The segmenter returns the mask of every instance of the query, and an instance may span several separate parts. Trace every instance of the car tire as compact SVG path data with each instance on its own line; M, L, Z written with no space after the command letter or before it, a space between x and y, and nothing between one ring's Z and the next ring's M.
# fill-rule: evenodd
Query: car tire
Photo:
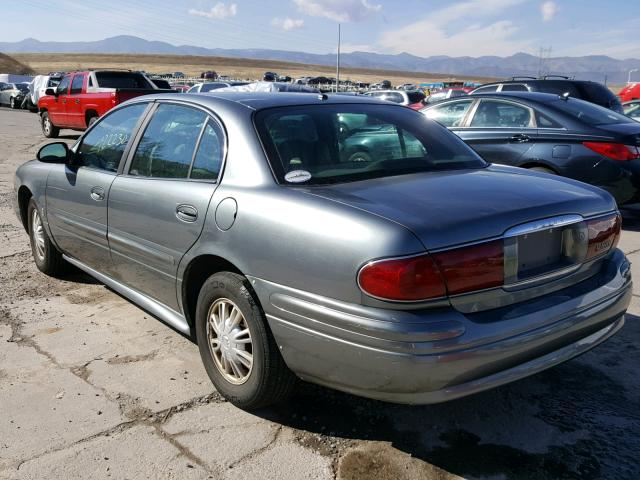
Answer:
M28 205L28 213L27 217L28 225L28 230L32 252L36 265L39 270L47 275L55 277L60 275L65 270L66 264L61 253L50 240L48 236L42 220L41 212L33 198L31 198Z
M41 125L43 134L47 138L57 138L59 134L60 129L54 126L49 116L48 112L43 112L41 116Z
M16 105L15 98L11 96L9 105L11 109L15 109L17 108Z
M546 167L542 166L534 166L529 168L530 170L545 173L554 175L557 173L556 172Z
M230 272L222 272L211 276L204 284L199 293L196 310L196 335L201 357L208 375L219 393L237 407L250 410L268 406L282 401L287 398L295 386L296 378L286 365L266 321L266 318L246 277Z

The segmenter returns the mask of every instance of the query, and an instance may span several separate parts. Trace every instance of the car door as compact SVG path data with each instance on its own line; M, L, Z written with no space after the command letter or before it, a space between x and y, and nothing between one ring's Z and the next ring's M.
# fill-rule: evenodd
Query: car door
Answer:
M456 133L481 156L488 162L510 165L518 165L521 159L535 143L537 136L537 132L533 110L527 106L513 101L484 98L480 100L468 117L464 128L456 129Z
M224 137L221 125L205 111L199 108L168 102L160 102L148 121L135 147L130 153L125 175L117 177L113 184L109 197L109 222L108 237L117 279L173 309L178 309L176 286L177 268L182 257L196 241L202 231L210 200L215 190L224 151Z
M76 128L84 128L85 126L84 112L81 103L81 96L83 92L83 87L86 77L85 73L76 73L73 77L66 104L66 114L69 126Z
M53 98L54 103L49 110L49 116L52 122L56 126L69 126L67 120L66 109L68 93L71 83L72 74L65 75L56 89L57 94Z
M73 149L75 153L72 165L56 165L48 176L46 190L46 206L47 216L53 238L63 252L102 272L109 272L111 268L111 260L107 239L107 206L110 188L117 175L122 156L148 104L140 103L116 110L106 116L82 137Z

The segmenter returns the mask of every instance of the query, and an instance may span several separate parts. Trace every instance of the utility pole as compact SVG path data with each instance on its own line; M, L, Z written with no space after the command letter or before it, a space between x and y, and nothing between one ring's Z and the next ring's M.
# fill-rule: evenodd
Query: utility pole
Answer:
M631 83L631 74L635 72L639 72L638 71L637 67L636 69L633 69L629 70L628 75L628 83Z
M341 34L341 25L342 24L338 23L338 38L337 49L336 70L336 94L339 90L340 67L340 56Z

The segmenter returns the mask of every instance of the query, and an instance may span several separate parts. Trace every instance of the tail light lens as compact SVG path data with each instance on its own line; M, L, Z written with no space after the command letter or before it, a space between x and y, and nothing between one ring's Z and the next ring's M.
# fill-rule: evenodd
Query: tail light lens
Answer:
M417 301L443 297L448 294L455 294L499 286L504 283L503 243L502 239L473 246L450 250L432 255L423 255L401 259L382 260L368 264L361 269L358 278L359 285L364 292L371 296L387 300L402 301Z
M621 217L619 213L615 213L604 217L601 217L587 221L588 237L588 243L586 260L590 260L608 252L616 247L620 236L621 226Z
M640 149L636 146L627 145L616 143L594 142L583 142L583 145L599 154L616 161L628 161L638 159L640 159Z
M376 261L366 265L360 270L358 281L361 289L366 293L374 297L388 300L403 301L414 301L442 297L446 295L445 285L438 269L429 254L414 257Z
M504 284L504 243L502 239L477 245L450 250L434 255L436 264L444 276L448 292L451 295L500 286Z

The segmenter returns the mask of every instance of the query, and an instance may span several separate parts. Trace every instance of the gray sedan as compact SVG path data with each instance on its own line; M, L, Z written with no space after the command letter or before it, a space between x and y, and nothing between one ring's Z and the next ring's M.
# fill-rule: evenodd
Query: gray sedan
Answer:
M302 94L229 93L185 96L170 94L139 97L112 110L95 123L70 149L63 143L49 144L15 173L16 211L30 237L35 264L47 275L61 275L71 263L197 342L207 372L220 393L241 408L258 408L284 399L299 378L362 396L403 403L432 403L453 399L519 379L570 359L603 342L622 327L631 296L630 265L617 245L621 221L613 198L603 190L568 179L509 167L488 165L446 128L405 107L367 98ZM366 156L353 156L353 148L374 145Z

